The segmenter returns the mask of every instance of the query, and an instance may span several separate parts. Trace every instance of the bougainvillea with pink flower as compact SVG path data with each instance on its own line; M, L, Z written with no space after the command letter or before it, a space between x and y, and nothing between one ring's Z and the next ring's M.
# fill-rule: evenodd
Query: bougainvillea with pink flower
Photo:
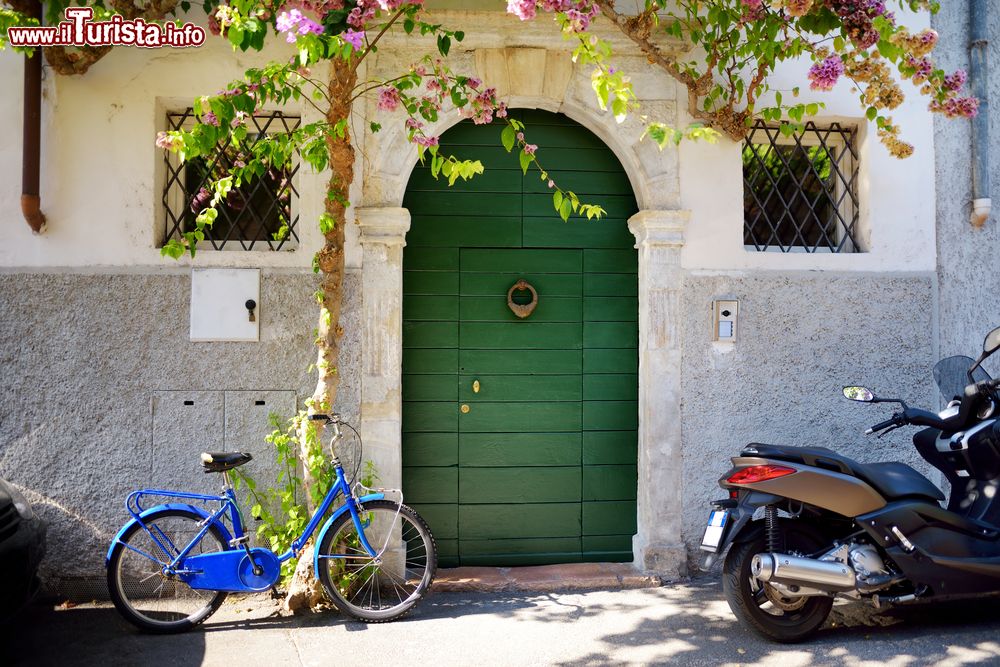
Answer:
M576 60L596 65L593 80L600 104L610 106L618 117L640 112L630 79L611 65L612 51L608 42L588 33L590 22L600 13L639 46L650 62L683 83L689 91L688 111L696 122L684 131L646 117L649 135L661 143L678 140L705 124L737 140L742 140L756 117L779 124L786 135L799 129L807 116L816 115L822 107L822 98L806 99L798 87L790 91L770 90L769 77L782 61L804 57L813 60L808 76L811 91L829 91L842 82L858 92L860 114L875 122L878 136L894 156L906 157L913 152L889 114L904 101L901 82L910 81L929 99L929 110L950 117L972 117L978 112L978 100L963 93L965 72L948 73L937 67L930 55L938 40L935 30L910 31L903 20L917 18L917 14L937 11L939 3L927 0L896 0L891 8L886 0L645 0L638 11L619 9L613 0L508 0L508 12L526 21L547 13L555 17L564 33L577 39ZM688 50L676 48L678 42L695 46L695 59Z

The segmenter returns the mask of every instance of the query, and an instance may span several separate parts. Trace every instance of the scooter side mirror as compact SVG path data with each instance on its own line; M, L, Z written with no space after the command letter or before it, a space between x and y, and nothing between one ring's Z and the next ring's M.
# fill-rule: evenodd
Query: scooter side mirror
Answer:
M849 400L861 402L871 402L875 401L875 396L873 392L867 388L860 386L845 386L843 389L843 395Z
M983 346L983 350L984 354L991 354L1000 349L1000 326L989 333L985 338Z

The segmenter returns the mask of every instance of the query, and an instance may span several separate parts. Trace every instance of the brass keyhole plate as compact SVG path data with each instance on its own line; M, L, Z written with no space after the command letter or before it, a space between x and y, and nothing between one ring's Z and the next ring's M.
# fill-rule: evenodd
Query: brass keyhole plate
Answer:
M481 386L479 381L475 379L472 386L473 392L478 394L480 391Z

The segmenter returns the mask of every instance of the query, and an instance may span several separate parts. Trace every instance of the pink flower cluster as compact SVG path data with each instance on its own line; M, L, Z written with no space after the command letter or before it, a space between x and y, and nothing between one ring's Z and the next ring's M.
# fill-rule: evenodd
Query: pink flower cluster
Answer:
M874 45L880 37L879 32L874 26L873 21L876 17L883 16L893 21L893 15L887 11L884 0L825 0L825 5L840 17L847 32L853 43L859 48L866 49Z
M391 86L385 86L380 89L377 107L381 111L392 112L396 111L400 104L401 99L399 90Z
M507 11L523 21L535 19L538 9L548 13L560 12L565 14L569 21L570 29L575 32L587 31L592 21L599 13L600 9L593 0L508 0Z
M963 88L967 80L967 72L963 70L958 70L951 74L944 77L943 86L946 90L953 91L957 91Z
M927 80L933 72L933 63L926 57L922 57L918 58L910 55L906 60L906 64L910 67L914 69L913 80L914 84L919 84Z
M808 77L811 82L810 86L812 90L830 91L845 72L844 64L839 55L834 54L827 57L821 62L813 64L808 73Z
M507 104L497 100L495 88L487 88L475 96L470 98L468 104L460 110L460 115L465 118L472 119L475 124L488 124L492 122L494 117L503 118L507 116Z
M742 4L744 12L741 18L743 22L758 20L764 16L765 9L763 4L763 0L742 0Z
M158 148L169 150L177 150L183 146L183 140L178 136L161 130L157 135L155 144Z
M950 97L942 102L935 100L930 103L929 108L932 112L941 113L949 118L954 118L958 117L971 118L978 115L979 107L979 102L978 98L971 96L966 97Z
M278 16L276 23L276 28L278 32L287 33L286 40L289 43L295 43L298 35L305 35L310 33L319 34L323 34L324 29L320 24L305 16L297 9L291 9L291 11L283 12Z

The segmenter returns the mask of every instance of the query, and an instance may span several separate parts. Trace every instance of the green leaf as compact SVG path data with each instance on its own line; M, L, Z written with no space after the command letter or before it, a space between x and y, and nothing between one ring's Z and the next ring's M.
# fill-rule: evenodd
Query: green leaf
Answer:
M532 156L526 152L522 150L519 156L520 165L524 174L526 174L530 165L533 160Z
M868 120L872 121L876 118L878 114L878 109L873 106L867 109L866 114Z
M447 57L449 53L451 44L451 39L446 35L438 35L437 41L437 45L438 49L442 56Z
M565 198L562 202L559 209L559 213L564 222L568 221L569 217L572 212L572 205L569 199Z
M507 125L503 130L501 136L502 143L507 152L511 152L516 141L516 133L512 125Z
M557 190L553 193L553 201L554 207L556 211L560 211L563 201L564 197L561 191Z

